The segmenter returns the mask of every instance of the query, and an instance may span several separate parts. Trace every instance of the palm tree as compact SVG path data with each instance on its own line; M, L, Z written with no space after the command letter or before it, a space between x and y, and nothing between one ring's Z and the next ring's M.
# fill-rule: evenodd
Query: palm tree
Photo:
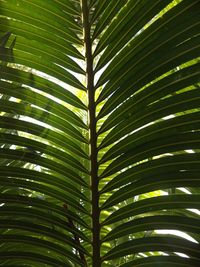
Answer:
M143 266L200 266L200 210L200 196L199 192L200 180L200 144L199 43L199 26L200 4L199 0L79 0L0 0L0 106L1 110L0 131L1 148L0 159L0 266L66 266L120 267Z

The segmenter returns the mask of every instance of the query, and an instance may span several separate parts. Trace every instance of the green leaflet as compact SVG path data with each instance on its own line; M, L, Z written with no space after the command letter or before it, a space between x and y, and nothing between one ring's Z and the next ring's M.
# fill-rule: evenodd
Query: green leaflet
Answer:
M73 94L58 84L52 82L36 75L32 73L26 73L25 71L18 69L14 69L2 66L1 69L1 74L2 78L8 81L12 81L17 83L13 86L11 83L8 87L8 83L7 86L7 92L9 87L11 91L11 87L12 89L12 95L20 98L20 90L16 90L16 88L20 88L19 87L18 83L23 84L27 86L38 90L47 94L48 95L49 94L57 98L78 108L85 109L86 109L85 105ZM21 97L25 96L24 92ZM4 86L6 86L6 83L4 82ZM41 97L39 95L39 93L37 97ZM2 87L1 90L3 90ZM25 88L22 89L25 90Z
M151 85L147 86L145 89L140 91L135 94L124 103L111 113L104 123L98 133L108 130L119 123L124 120L130 115L130 116L138 110L139 108L144 107L144 108L149 105L155 101L160 100L168 96L173 96L177 91L182 89L186 86L190 86L194 84L198 83L199 79L200 69L200 64L194 64L194 65L181 69L180 70L170 74L163 78L164 79L159 80ZM107 107L110 101L108 100L103 107L102 110ZM135 86L135 89L140 88L137 86Z
M156 14L164 7L170 2L168 1L163 2L159 0L155 1L153 5L146 1L137 1L131 0L129 1L125 1L124 6L117 15L115 19L111 23L105 33L100 40L95 51L95 55L101 51L106 47L106 51L102 56L97 65L96 70L98 70L108 62L116 52L123 48L123 45L127 44L142 27L153 18L155 14ZM118 41L114 43L113 41L117 35L118 37Z
M81 263L79 259L69 251L68 251L63 247L65 246L60 246L48 241L44 240L29 236L12 235L8 234L10 235L4 235L2 239L2 241L7 243L12 242L16 243L16 245L19 244L23 244L25 243L27 247L26 246L26 250L28 250L28 244L32 245L34 247L35 245L35 251L38 245L43 249L43 247L48 249L54 253L56 252L56 254L61 254L62 256L66 256L74 262L75 262L81 265ZM31 224L28 228L30 227L31 230ZM30 246L30 250L31 252L31 248ZM11 225L13 226L12 223ZM67 239L66 240L67 242Z
M172 156L174 157L167 156L169 157L163 157L152 160L150 160L134 166L133 167L128 169L124 172L119 173L116 177L111 180L102 190L102 192L106 192L113 189L118 188L122 185L128 184L128 183L137 181L141 176L141 178L150 177L154 176L155 174L159 175L162 174L167 173L167 169L169 168L169 171L176 172L176 173L184 168L186 170L195 170L198 168L199 160L199 153L195 154L183 153L185 154L179 154Z
M190 266L194 267L198 266L200 262L198 259L190 258L183 258L175 256L152 256L154 257L143 258L136 260L120 265L120 267L132 267L133 265L137 267L142 266L154 267L158 267L165 264L166 266L170 264L170 266L175 267L179 266L192 267Z
M63 165L70 167L74 170L80 171L85 173L88 174L88 170L86 170L84 166L81 165L80 161L77 160L70 155L55 147L51 146L51 144L45 144L41 141L43 140L38 141L20 136L11 134L0 133L0 139L1 143L7 142L5 143L10 144L15 144L15 145L27 148L27 152L38 152L42 154L48 155L52 157L57 161L61 161Z
M110 224L123 219L126 218L140 214L148 212L152 212L157 210L170 209L182 208L186 209L186 208L190 209L194 208L194 209L199 207L198 203L200 198L199 194L189 195L179 194L181 195L176 195L162 196L146 199L127 205L124 207L113 213L107 218L103 224Z
M199 244L196 244L190 241L186 241L180 238L166 237L145 237L147 238L143 238L130 241L126 242L111 250L103 259L104 260L110 260L110 259L126 255L128 255L134 252L144 252L149 249L154 250L158 250L171 251L176 248L179 252L190 254L188 255L199 258ZM144 244L145 241L145 246Z
M16 206L20 206L23 205L31 207L29 206L31 206L39 208L40 210L45 209L43 210L53 212L56 214L62 217L66 220L68 219L66 218L70 218L80 224L87 228L88 226L83 220L74 213L72 211L64 209L60 206L54 203L51 203L44 199L39 197L31 197L19 195L15 195L4 193L5 194L1 194L0 197L1 201L5 201L7 203L15 203Z
M145 132L144 136L143 142L138 142L138 147L133 145L132 147L135 148L135 153L131 149L125 154L111 162L111 163L104 171L101 175L101 177L105 177L107 175L113 174L113 171L116 172L131 164L137 163L143 159L147 159L151 157L159 155L170 152L180 151L188 148L190 145L189 143L181 142L181 138L184 137L184 132L188 131L188 132L197 130L199 127L199 121L200 120L196 119L198 113L190 114L186 116L175 117L172 122L167 120L149 127L142 132ZM147 133L152 128L157 130L153 131L152 138L148 138L149 137ZM164 139L157 139L157 131L164 133L160 136ZM146 136L147 137L147 146L144 150L144 142ZM155 147L150 143L155 139ZM135 134L138 136L139 132ZM168 125L170 127L164 127ZM178 133L179 137L176 137ZM192 147L192 141L191 143L191 149ZM196 145L198 143L198 139L197 141ZM100 162L102 163L103 159ZM172 148L172 144L174 145Z
M19 64L24 66L28 65L30 68L35 69L57 79L66 83L76 88L80 89L85 90L85 88L71 73L56 65L49 62L42 58L36 57L34 55L34 61L33 59L33 55L32 55L23 51L19 51L17 50L12 53L12 55L6 55L6 52L4 51L0 53L0 59L7 62L12 63Z
M108 240L111 240L122 237L126 235L136 233L134 232L147 231L161 229L177 229L181 230L185 232L191 232L198 233L200 225L199 223L199 219L189 218L179 216L167 215L164 215L160 216L151 216L143 218L132 220L126 223L123 223L112 230L108 235L104 237L102 241L104 242Z
M67 222L67 219L62 219L57 217L53 212L42 210L42 211L38 209L32 208L31 209L27 207L26 208L22 207L16 207L18 206L12 207L9 206L5 207L5 206L1 208L1 215L2 217L6 215L9 216L15 215L15 218L17 218L23 217L23 220L26 220L27 224L29 221L32 222L32 215L34 215L34 221L38 223L39 222L47 222L50 226L54 225L57 230L66 231L74 231L72 232L81 238L81 239L89 241L85 235L78 230L76 228L72 229L71 228Z
M169 11L163 18L158 20L140 34L133 39L130 45L126 46L115 58L101 76L96 86L102 85L108 80L103 78L103 76L108 76L109 82L104 87L98 101L102 101L105 97L109 95L108 92L113 93L119 90L120 86L126 85L125 89L121 92L124 96L125 91L129 91L129 97L131 92L130 87L134 89L133 85L137 82L144 86L162 74L182 63L183 52L185 53L184 62L185 62L187 53L191 59L198 57L200 53L192 54L195 53L191 49L191 44L194 49L198 44L198 30L199 24L196 6L198 6L198 1L194 2L182 2L184 6L182 7L178 5ZM177 32L174 32L174 21L178 21L181 25L185 24L183 28ZM192 24L185 20L186 16L191 17L191 13L196 15L194 15ZM183 42L188 40L189 47ZM189 41L189 38L192 38L197 35L194 39ZM112 69L114 65L116 74ZM171 12L173 16L169 16ZM143 58L141 55L142 52Z
M38 253L29 252L13 251L11 252L0 252L0 259L3 260L8 260L13 259L16 261L20 260L19 261L23 260L22 262L26 261L30 261L32 263L39 263L37 262L44 264L55 264L53 265L58 267L63 266L69 266L71 265L67 265L61 261L55 259L51 257L45 256Z

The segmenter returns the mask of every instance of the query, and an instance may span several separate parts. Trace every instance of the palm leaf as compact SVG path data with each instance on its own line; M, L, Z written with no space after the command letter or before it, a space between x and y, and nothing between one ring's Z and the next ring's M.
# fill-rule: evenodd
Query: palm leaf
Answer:
M199 133L200 126L199 61L199 0L140 1L132 0L115 1L95 0L51 0L47 1L31 0L0 0L0 144L0 232L1 236L0 249L0 266L117 266L121 267L136 266L200 266L199 225L200 194L199 155L200 150ZM161 235L163 229L167 233Z

